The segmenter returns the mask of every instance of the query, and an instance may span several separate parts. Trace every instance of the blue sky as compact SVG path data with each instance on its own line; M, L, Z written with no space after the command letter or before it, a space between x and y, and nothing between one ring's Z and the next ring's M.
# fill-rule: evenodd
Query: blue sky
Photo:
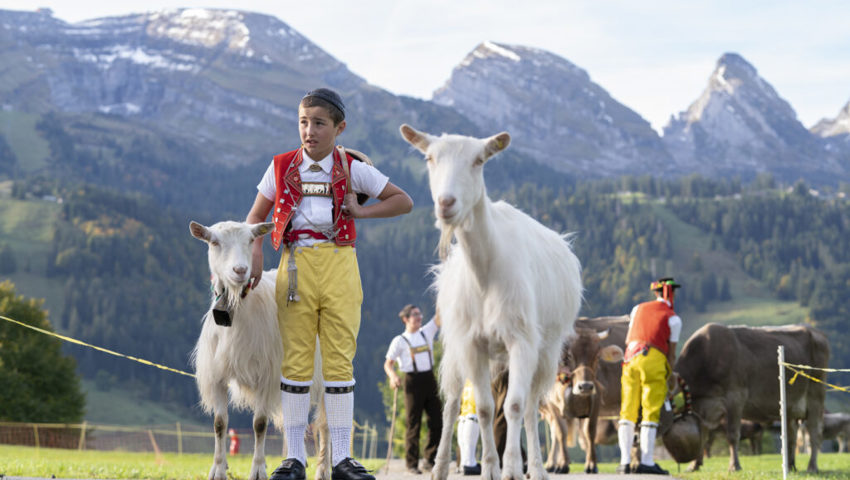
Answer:
M801 122L808 128L823 117L833 118L850 98L850 2L835 0L788 1L784 0L605 1L537 0L533 2L500 0L357 0L274 0L122 0L118 1L70 0L39 1L0 0L0 8L30 10L40 6L52 8L56 17L70 22L99 17L179 7L202 7L247 10L273 15L296 29L369 82L397 94L403 94L426 99L449 78L452 70L474 47L485 40L541 48L560 55L585 70L616 99L639 113L660 130L672 114L686 109L704 89L717 59L725 52L737 52L747 59L795 110Z

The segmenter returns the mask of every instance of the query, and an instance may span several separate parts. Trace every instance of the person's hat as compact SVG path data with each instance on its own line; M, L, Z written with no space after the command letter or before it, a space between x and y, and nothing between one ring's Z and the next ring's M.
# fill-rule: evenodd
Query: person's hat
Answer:
M674 281L673 277L663 277L652 283L650 289L653 291L660 291L666 286L670 286L674 289L680 288L682 286Z
M307 92L301 100L311 97L319 98L329 103L339 110L344 120L345 116L345 106L340 96L333 90L326 88L318 88Z

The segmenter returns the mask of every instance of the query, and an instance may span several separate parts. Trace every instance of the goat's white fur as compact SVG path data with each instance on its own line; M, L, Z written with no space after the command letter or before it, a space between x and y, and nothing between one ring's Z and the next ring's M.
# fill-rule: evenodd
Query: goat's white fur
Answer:
M217 293L226 295L233 325L228 327L216 325L211 308L204 316L202 330L191 356L203 409L214 416L215 449L213 465L209 473L209 480L227 480L226 437L228 418L228 385L230 393L230 402L235 408L252 410L255 445L249 480L267 480L265 457L265 437L270 419L283 431L280 387L283 352L277 317L275 294L276 269L263 273L260 283L242 299L241 292L251 279L251 253L253 240L271 231L273 223L248 224L228 221L207 227L195 222L190 222L190 232L197 238L208 243L208 257L212 284ZM316 479L329 479L330 464L327 429L321 399L322 388L320 358L317 347L315 385L311 390L312 403L319 405L318 425L320 434L319 460Z
M437 310L442 320L444 354L440 369L440 384L446 400L443 423L450 426L458 413L460 392L465 378L472 379L482 434L482 479L523 479L520 445L521 417L529 440L538 438L538 404L554 381L562 343L572 331L582 298L580 263L572 251L567 237L560 235L503 201L491 202L486 193L482 170L486 160L509 145L510 136L505 132L486 139L444 134L438 137L417 131L406 125L401 126L402 137L426 155L437 226L441 230L440 253L442 262L434 267ZM494 401L491 392L491 375L505 368L509 370L508 389L504 407L507 424L507 441L500 472L493 431ZM442 433L432 477L437 480L445 480L448 473L452 431L447 427ZM532 480L547 479L538 441L528 441L528 471Z

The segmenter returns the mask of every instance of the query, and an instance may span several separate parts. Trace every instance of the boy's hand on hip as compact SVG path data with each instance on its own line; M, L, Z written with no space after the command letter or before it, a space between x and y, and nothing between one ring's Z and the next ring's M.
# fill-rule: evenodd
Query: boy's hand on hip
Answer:
M360 218L361 206L357 200L357 195L354 193L347 193L344 198L342 210L343 214L344 214L352 218Z

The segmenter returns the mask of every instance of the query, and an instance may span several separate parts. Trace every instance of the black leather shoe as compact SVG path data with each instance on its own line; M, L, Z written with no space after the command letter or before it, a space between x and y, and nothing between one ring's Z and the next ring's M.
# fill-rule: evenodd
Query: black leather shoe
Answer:
M480 463L478 463L474 466L463 466L463 475L480 475L481 473L481 467Z
M375 480L375 477L368 472L363 465L358 462L351 457L347 457L338 464L332 470L332 480Z
M305 466L298 460L294 458L288 458L283 460L281 464L271 475L270 480L306 480Z
M631 472L631 465L629 464L621 464L616 467L616 473L619 474L630 474Z
M637 468L635 469L635 473L642 474L650 474L669 475L669 472L663 469L656 463L652 465L639 464Z

